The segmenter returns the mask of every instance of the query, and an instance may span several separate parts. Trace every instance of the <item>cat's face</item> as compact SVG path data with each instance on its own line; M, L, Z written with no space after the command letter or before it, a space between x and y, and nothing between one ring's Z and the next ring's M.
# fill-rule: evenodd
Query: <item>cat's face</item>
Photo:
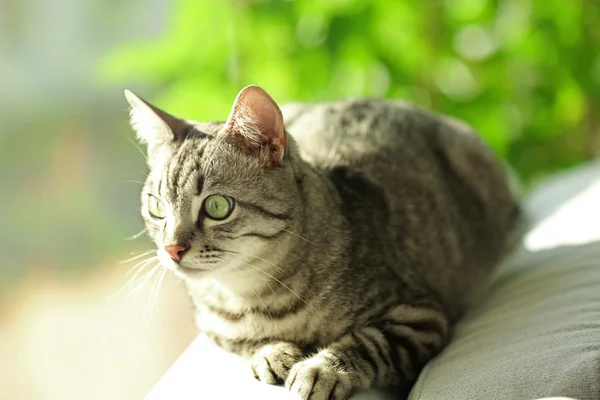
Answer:
M301 200L294 170L288 156L287 141L279 108L262 89L252 86L240 91L227 122L204 124L192 123L177 119L151 106L128 93L128 98L132 106L132 121L140 139L148 144L148 159L150 171L142 193L142 213L148 233L157 245L157 254L162 265L183 277L191 279L257 269L254 274L267 273L284 254L290 238L289 232L295 230L302 213Z

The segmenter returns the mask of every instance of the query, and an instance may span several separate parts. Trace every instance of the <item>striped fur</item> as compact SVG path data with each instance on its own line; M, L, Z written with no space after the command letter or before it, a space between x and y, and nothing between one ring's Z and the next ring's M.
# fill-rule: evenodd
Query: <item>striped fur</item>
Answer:
M132 118L140 138L149 145L150 172L142 194L142 211L148 232L157 245L161 264L186 280L198 327L219 346L248 358L254 377L268 384L283 384L301 399L345 399L361 388L397 386L408 389L425 365L443 348L451 333L452 325L464 310L472 294L505 254L519 217L518 206L511 195L503 169L494 156L467 127L400 102L379 100L357 100L284 108L285 132L279 108L263 90L251 86L240 94L226 123L197 123L178 119L133 98ZM232 214L223 220L211 220L202 209L203 200L215 193L233 198ZM148 213L146 202L149 195L162 199L167 216L159 221ZM179 264L172 261L163 246L179 243L187 248ZM172 129L170 141L165 139L166 128Z

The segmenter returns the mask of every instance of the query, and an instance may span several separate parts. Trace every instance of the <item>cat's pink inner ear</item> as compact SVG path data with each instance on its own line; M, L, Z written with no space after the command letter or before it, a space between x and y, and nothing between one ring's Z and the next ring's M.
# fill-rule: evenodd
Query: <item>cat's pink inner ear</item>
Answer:
M258 148L262 146L268 148L276 159L274 161L279 162L285 153L287 145L286 142L285 132L281 110L269 94L259 87L252 85L241 90L234 103L231 114L226 125L230 134L242 136L250 147Z

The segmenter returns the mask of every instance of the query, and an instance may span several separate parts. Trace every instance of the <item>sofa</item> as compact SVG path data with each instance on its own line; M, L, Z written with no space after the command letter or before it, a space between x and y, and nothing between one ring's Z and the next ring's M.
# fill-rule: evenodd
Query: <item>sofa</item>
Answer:
M425 367L409 396L409 400L511 400L551 398L566 398L580 400L600 400L600 161L595 161L548 178L534 188L523 202L529 219L529 227L522 244L511 257L502 264L456 328L450 344ZM198 337L148 394L147 399L287 399L285 389L260 383L254 379L244 361L215 347L202 337ZM398 394L381 390L369 390L354 395L355 400L395 399Z

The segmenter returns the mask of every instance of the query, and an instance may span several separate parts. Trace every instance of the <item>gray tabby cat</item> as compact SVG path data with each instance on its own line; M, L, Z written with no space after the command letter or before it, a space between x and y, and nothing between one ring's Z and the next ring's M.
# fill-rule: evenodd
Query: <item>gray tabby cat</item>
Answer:
M451 326L464 309L470 295L508 251L520 215L501 164L472 131L463 124L398 101L365 99L318 104L295 104L281 109L264 90L252 85L239 92L226 123L200 123L173 117L127 91L133 126L140 140L148 145L149 174L142 193L142 213L162 266L184 278L195 309L198 328L221 347L249 358L254 377L269 384L284 383L291 393L302 399L345 399L361 388L399 386L410 387L425 364L440 351L449 338Z

